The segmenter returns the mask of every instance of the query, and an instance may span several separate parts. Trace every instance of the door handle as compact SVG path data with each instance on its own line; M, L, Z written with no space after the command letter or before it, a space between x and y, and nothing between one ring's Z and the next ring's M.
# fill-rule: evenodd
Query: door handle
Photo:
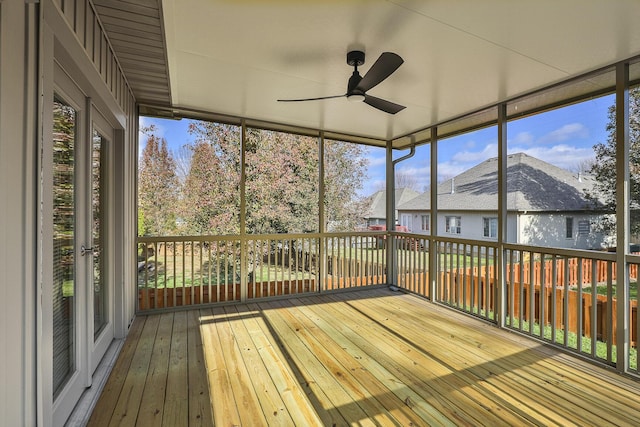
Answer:
M97 251L94 251L94 247L86 248L83 244L80 249L80 254L81 256L92 255L92 256L97 255Z

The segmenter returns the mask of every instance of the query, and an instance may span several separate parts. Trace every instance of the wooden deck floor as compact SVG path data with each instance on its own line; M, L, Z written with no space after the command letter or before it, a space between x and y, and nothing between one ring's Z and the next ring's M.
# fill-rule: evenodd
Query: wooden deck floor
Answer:
M122 352L91 417L90 425L189 426L201 425L238 426L390 425L415 426L452 425L490 426L557 425L640 425L640 383L581 361L553 349L435 305L414 296L377 289L280 301L137 317Z

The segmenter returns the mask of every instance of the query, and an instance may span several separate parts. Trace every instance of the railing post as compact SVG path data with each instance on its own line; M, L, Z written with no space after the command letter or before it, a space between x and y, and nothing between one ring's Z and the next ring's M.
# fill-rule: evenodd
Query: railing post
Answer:
M507 237L507 128L506 105L505 103L498 105L498 213L498 245L496 249L496 268L495 291L496 300L494 306L495 320L499 327L505 327L506 307L506 275L505 252L504 244Z
M616 366L619 371L626 372L629 367L629 276L627 272L626 255L629 249L629 229L630 224L629 211L630 194L629 163L629 63L618 63L616 67L616 154L616 243L617 247L616 256L616 295L619 302L615 316L615 320L617 324L617 355Z
M319 150L319 195L318 202L319 222L318 222L320 237L318 241L317 280L317 289L318 293L322 293L325 289L326 281L327 262L326 255L326 241L327 243L324 205L325 193L324 179L325 173L325 164L324 159L325 145L324 132L321 130L319 137L319 142L318 146Z
M395 236L389 232L395 231L395 182L392 147L392 141L388 140L386 147L386 242L387 248L386 252L387 262L386 272L387 274L387 283L392 289L396 289L397 281L397 260L396 253Z
M437 219L438 213L437 186L438 178L437 163L438 155L437 150L438 140L437 127L431 127L430 156L430 204L431 208L430 215L430 228L429 249L429 293L431 301L437 301L438 265L438 249L436 240L438 223Z
M240 284L241 288L240 293L240 299L242 302L246 302L248 295L248 264L248 256L247 251L248 249L246 231L246 192L245 190L246 176L245 151L246 147L246 121L242 119L241 126L240 179L240 258Z

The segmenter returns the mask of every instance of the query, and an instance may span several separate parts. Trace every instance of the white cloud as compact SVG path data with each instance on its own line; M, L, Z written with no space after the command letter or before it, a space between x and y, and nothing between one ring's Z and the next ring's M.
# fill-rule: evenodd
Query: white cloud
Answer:
M459 152L453 155L451 159L453 163L469 164L471 166L475 165L490 158L497 156L497 145L494 143L489 143L484 146L482 151L475 152L469 151L465 151Z
M419 168L414 166L410 166L408 167L401 167L396 170L396 173L402 173L411 176L429 176L430 172L430 167L428 166L421 167Z
M368 158L367 156L368 164L371 167L376 167L381 166L386 164L386 159L385 157L381 157L369 156Z
M580 163L594 158L594 153L591 147L576 147L564 144L560 144L551 147L539 146L523 150L511 151L509 153L522 152L567 170L574 170Z
M537 140L538 143L546 144L551 143L564 141L575 138L579 139L583 139L589 137L589 132L587 127L580 123L570 123L548 133L549 134L544 135Z
M469 167L474 165L459 164L448 161L446 162L438 163L438 181L441 182L441 181L458 175L470 168Z
M516 144L529 145L533 143L534 141L534 137L532 133L530 132L518 132L520 133L516 134L514 138L508 140L508 144Z

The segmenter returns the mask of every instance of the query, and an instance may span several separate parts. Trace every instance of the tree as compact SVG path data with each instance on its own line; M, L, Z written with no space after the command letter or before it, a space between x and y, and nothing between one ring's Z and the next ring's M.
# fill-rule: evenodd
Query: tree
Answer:
M155 135L156 128L151 127L141 129L148 135L142 154L139 171L139 190L138 205L144 219L145 232L151 235L172 235L176 230L176 210L179 194L179 182L175 173L176 166L172 156L168 150L166 140Z
M189 125L189 132L196 137L196 141L185 146L190 150L190 163L183 188L182 215L186 225L186 231L191 234L202 235L239 234L240 189L240 130L237 126L201 121L195 121Z
M240 194L241 164L245 163L245 204L246 232L252 234L317 232L319 228L318 220L319 200L319 159L318 138L301 135L251 128L246 129L245 153L241 153L241 128L237 126L203 121L191 121L188 132L195 137L193 142L186 144L174 160L167 154L173 171L172 180L163 181L148 171L160 168L151 160L163 157L163 141L147 131L148 141L142 156L140 170L140 205L146 207L142 212L143 225L151 233L155 233L153 223L163 223L163 219L153 217L152 212L158 212L156 199L147 193L160 194L160 188L153 187L161 182L170 183L176 190L179 186L178 181L182 181L180 202L172 215L181 219L184 226L181 232L197 235L215 235L236 234L240 233ZM362 145L328 140L325 145L325 219L334 229L353 230L362 220L363 205L358 193L362 187L367 163ZM182 170L176 178L175 169Z
M418 181L415 176L405 171L397 171L395 174L395 188L397 189L406 188L411 189L417 192L421 191L420 190Z
M177 150L172 152L176 165L176 174L181 184L183 186L191 166L191 158L193 154L192 146L187 144L182 146Z
M265 130L251 129L247 132L246 157L246 189L247 211L247 231L254 233L300 233L318 231L318 142L317 138Z
M614 214L616 209L616 142L616 108L613 104L609 109L608 116L608 122L606 128L608 135L606 143L599 143L594 146L596 159L591 166L590 171L595 179L594 189L586 194L595 203L599 201L605 205L601 208L605 213ZM640 88L630 89L629 104L630 127L629 138L630 151L629 156L630 182L630 207L631 211L630 232L632 236L640 236L640 93ZM607 214L601 224L604 232L615 234L615 216Z
M325 175L324 179L325 187L325 220L329 225L330 231L352 231L363 222L364 212L366 208L366 200L358 195L363 186L366 175L367 159L364 155L366 150L362 145L341 141L330 140L325 142Z

